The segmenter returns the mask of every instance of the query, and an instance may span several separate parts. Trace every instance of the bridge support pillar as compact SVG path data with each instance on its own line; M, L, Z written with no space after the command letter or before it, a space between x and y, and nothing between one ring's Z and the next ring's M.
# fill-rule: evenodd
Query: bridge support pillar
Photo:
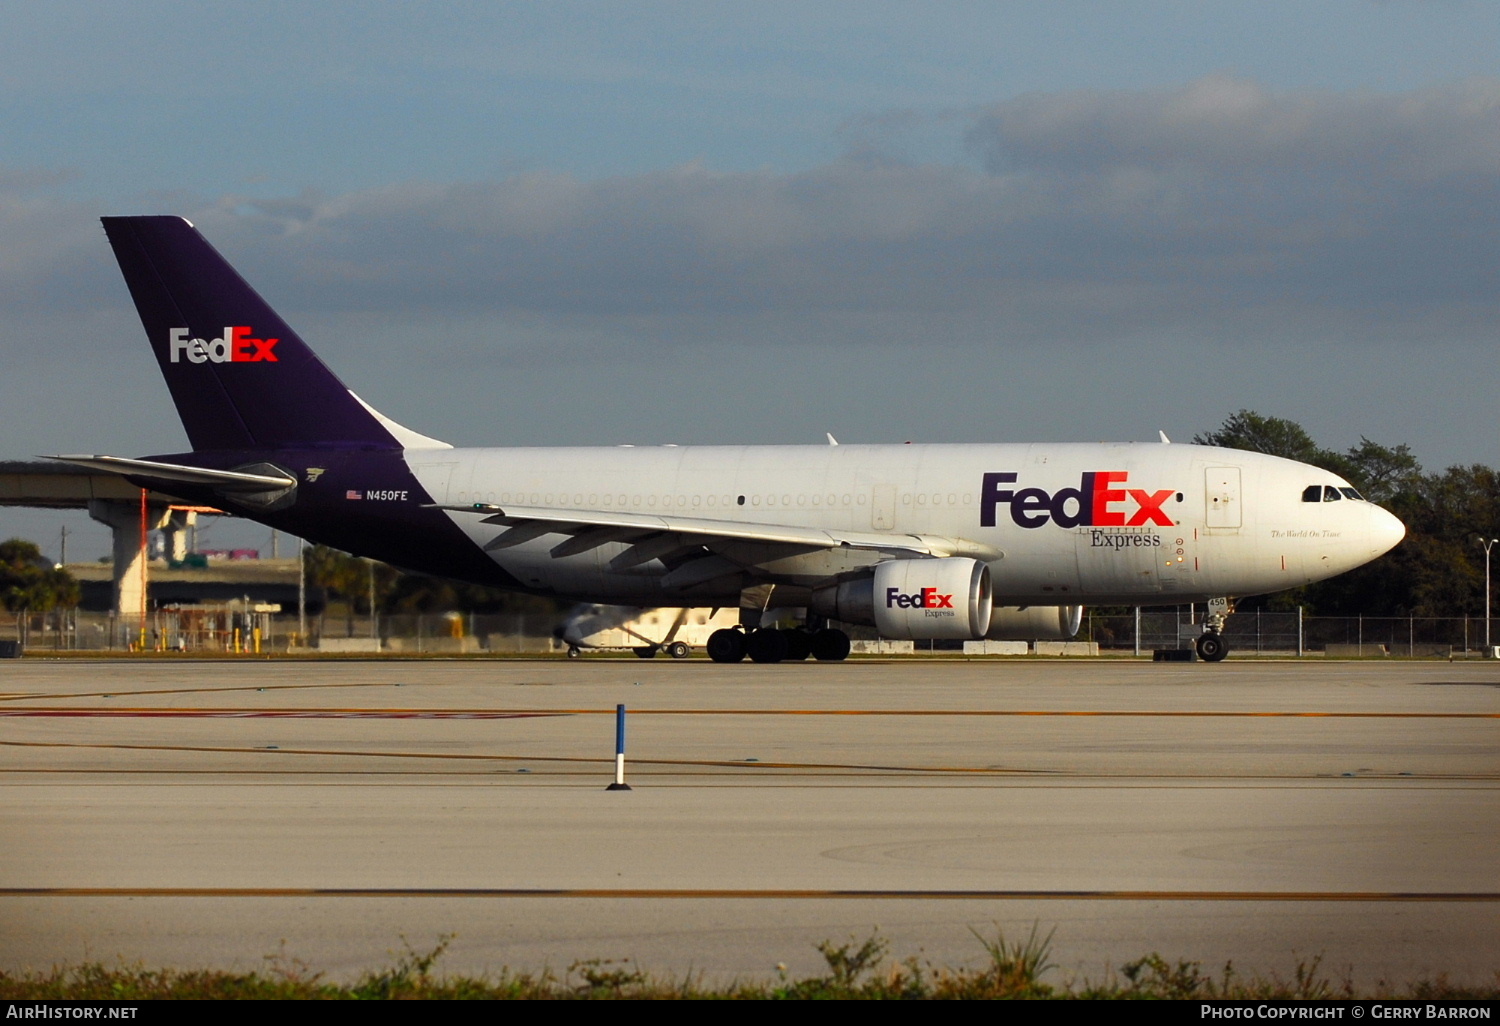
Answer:
M112 532L114 612L124 618L139 617L144 606L147 584L147 554L142 543L142 509L139 503L95 499L89 501L88 511L91 518L110 527ZM168 519L169 512L166 506L151 505L146 508L145 526L147 530L162 528Z

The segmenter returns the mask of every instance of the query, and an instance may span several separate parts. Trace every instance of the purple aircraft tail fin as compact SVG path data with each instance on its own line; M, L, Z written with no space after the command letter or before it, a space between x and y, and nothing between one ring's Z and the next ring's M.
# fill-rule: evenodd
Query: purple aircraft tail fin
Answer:
M354 395L186 219L174 216L103 217L103 224L189 438L194 449L362 448L395 449L403 447L391 430L405 431L380 417Z

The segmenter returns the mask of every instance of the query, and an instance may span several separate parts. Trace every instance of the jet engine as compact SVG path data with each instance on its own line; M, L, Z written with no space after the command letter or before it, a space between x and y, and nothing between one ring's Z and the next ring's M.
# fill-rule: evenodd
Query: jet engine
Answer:
M882 637L894 639L977 639L983 637L991 622L992 598L988 565L967 557L932 559L899 559L878 564L872 573L847 579L814 590L812 609L820 615L846 622L875 626Z
M1084 606L1034 606L1008 607L994 606L985 637L992 640L1067 640L1073 638L1080 629Z

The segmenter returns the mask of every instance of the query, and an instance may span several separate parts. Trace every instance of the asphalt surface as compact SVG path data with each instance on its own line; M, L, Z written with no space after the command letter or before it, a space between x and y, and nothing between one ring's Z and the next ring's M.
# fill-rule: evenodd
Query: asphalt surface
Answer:
M586 658L528 662L12 661L0 666L0 969L89 961L246 969L298 964L343 979L449 940L438 971L553 970L605 958L665 976L764 977L820 971L817 943L885 938L891 955L955 968L983 964L981 940L1053 931L1053 981L1100 979L1149 952L1249 974L1292 976L1299 962L1364 986L1437 976L1488 983L1500 967L1500 663L1232 661L1215 666L1096 660L921 660L766 666ZM611 792L616 704L627 706L629 792Z

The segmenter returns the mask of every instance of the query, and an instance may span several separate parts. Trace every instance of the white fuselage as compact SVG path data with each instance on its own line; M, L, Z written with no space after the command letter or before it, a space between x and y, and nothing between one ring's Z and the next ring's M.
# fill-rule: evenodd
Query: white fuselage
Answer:
M730 446L406 450L406 462L436 503L648 514L669 518L842 531L882 537L950 539L989 565L996 604L1167 604L1272 592L1308 584L1357 567L1387 551L1403 538L1404 528L1393 515L1353 495L1348 483L1326 470L1263 454L1193 445L1122 443L1115 444ZM608 564L626 548L625 541L600 544L578 554L554 555L560 532L490 551L493 560L528 588L587 601L650 606L735 604L741 584L722 580L678 589L663 581L670 569L655 559L619 571ZM807 588L890 557L867 548L796 549L710 543L711 550L754 570L757 580ZM464 512L448 514L480 548L506 529ZM1309 502L1305 497L1314 485L1339 498Z

